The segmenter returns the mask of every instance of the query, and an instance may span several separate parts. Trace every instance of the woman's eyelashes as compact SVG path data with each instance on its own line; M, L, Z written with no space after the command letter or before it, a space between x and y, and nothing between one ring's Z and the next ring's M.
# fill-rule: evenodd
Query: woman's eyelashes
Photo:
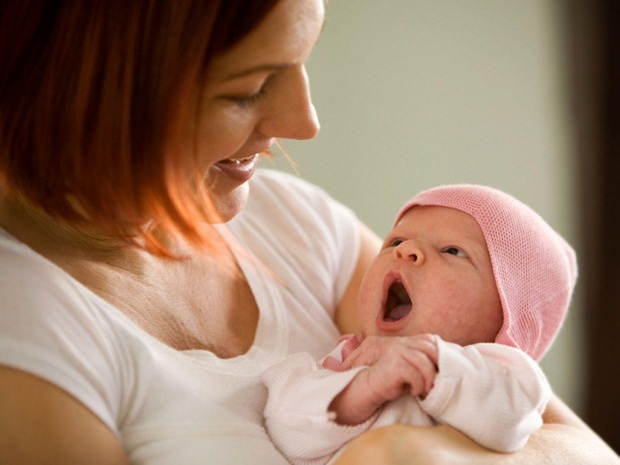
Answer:
M225 96L224 98L240 108L247 108L257 103L266 96L275 79L275 74L271 74L258 81L254 81L253 87L258 89L257 91L248 93L242 92Z
M230 96L225 97L225 98L241 108L245 108L251 106L256 103L263 98L266 93L265 84L256 92L251 94L246 95Z

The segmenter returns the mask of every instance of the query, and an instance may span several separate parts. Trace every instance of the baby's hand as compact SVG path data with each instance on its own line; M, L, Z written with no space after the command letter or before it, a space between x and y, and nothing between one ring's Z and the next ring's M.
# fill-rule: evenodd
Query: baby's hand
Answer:
M437 372L437 365L438 353L435 338L429 334L421 334L416 336L394 337L370 336L364 339L358 347L350 353L338 369L343 370L363 365L370 366L360 374L360 381L364 378L369 391L379 404L399 397L403 390L408 390L412 396L426 396L432 388Z
M434 337L430 333L407 337L391 337L371 336L366 338L346 356L345 360L333 369L340 371L360 366L367 366L367 368L359 372L344 390L331 402L329 410L336 413L336 421L342 424L355 425L367 420L374 412L386 402L397 398L404 392L408 392L413 396L426 396L432 388L437 372L438 351Z
M359 340L352 334L348 334L340 337L338 341L338 345L344 342L340 350L340 359L337 359L336 357L329 355L325 357L322 363L322 367L328 369L335 371L341 371L340 367L342 363L360 344Z

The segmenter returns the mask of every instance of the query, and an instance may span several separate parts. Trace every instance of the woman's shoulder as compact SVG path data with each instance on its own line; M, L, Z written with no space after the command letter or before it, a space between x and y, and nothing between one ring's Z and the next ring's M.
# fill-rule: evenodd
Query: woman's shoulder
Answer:
M250 185L250 194L247 206L230 224L231 232L258 260L277 275L286 279L288 288L297 290L300 306L309 306L308 300L319 300L318 305L332 315L336 305L341 299L350 281L358 261L361 237L359 221L351 210L333 198L322 189L296 176L272 170L258 170Z
M70 393L93 411L111 427L114 423L114 410L102 393L106 392L105 387L120 377L114 362L125 353L120 348L116 331L98 299L62 270L4 231L0 229L0 353L0 364L11 366L45 380Z
M2 293L5 309L15 295L31 299L42 293L53 292L54 288L60 286L61 274L53 265L3 229L0 228L0 289Z
M261 219L268 219L268 221L276 221L280 220L300 224L312 230L316 228L338 229L343 228L347 229L352 225L357 223L355 214L347 207L335 199L322 188L297 176L276 170L264 169L259 169L250 184L251 193L247 209L248 215L260 215Z
M71 300L66 298L70 293L74 300L79 297L84 297L86 293L80 290L80 285L59 267L39 254L29 247L0 228L0 289L3 299L2 313L6 315L7 309L30 306L38 302L51 312L56 300L61 299L66 303ZM27 312L27 308L22 308L21 312Z
M298 176L280 170L260 168L256 173L251 182L252 196L257 193L259 197L266 196L283 200L281 195L285 193L297 200L304 199L310 201L314 199L322 198L326 201L335 201L320 187Z
M328 252L339 256L341 246L339 235L345 241L356 240L358 233L358 222L353 212L319 187L294 175L274 170L259 169L250 184L250 194L247 206L242 213L229 224L244 236L250 236L250 240L272 241L276 247L282 247L289 253L299 247L312 248L318 253Z
M0 229L0 317L4 323L0 327L0 339L4 344L13 343L27 345L43 351L70 339L77 341L83 336L84 341L90 340L92 335L100 334L102 339L108 334L114 334L115 330L106 314L105 303L59 267Z

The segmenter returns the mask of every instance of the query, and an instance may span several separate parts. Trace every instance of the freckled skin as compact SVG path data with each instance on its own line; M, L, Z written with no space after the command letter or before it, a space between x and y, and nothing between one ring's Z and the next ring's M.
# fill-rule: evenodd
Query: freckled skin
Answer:
M457 210L443 207L421 207L417 206L405 213L386 238L382 249L369 268L362 283L358 307L361 329L360 342L353 337L347 349L348 355L338 369L367 365L331 403L330 410L336 412L338 422L351 425L358 424L366 420L384 403L400 396L405 388L412 396L426 397L432 388L437 372L438 355L434 334L439 335L442 339L463 345L493 341L502 323L501 303L496 287L489 255L481 229L472 216ZM411 311L401 319L387 324L383 320L386 294L395 279L402 283L411 298Z
M217 162L226 159L244 159L254 154L267 151L277 138L300 139L311 139L319 132L319 123L311 98L305 64L319 36L324 21L324 6L322 1L280 1L266 19L231 49L213 59L209 66L205 87L200 98L199 119L188 124L185 150L191 153L197 148L199 165L204 172L204 180L210 188L211 196L224 220L232 218L244 207L248 196L248 184L231 178L217 168ZM195 166L191 164L187 167L191 177L194 172ZM246 98L257 93L260 97Z
M392 335L412 335L422 333L437 334L446 340L464 345L476 342L493 341L502 323L501 303L496 288L490 260L482 232L476 221L470 215L454 209L433 206L429 207L415 207L408 211L386 238L383 248L372 263L363 280L358 306L362 335L382 334L376 327L376 317L382 313L385 296L384 282L387 274L397 275L409 292L413 308L403 324ZM454 255L449 247L462 249L461 256Z

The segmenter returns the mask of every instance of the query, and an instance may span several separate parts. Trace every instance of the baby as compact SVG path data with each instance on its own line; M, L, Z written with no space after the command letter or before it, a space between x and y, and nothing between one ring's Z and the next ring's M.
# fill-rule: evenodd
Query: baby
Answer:
M293 464L322 464L333 460L343 445L366 429L397 423L420 425L450 424L484 446L502 453L520 449L542 422L541 416L552 392L536 361L545 354L562 325L577 277L575 251L534 211L514 198L493 188L474 185L453 185L434 188L416 195L401 209L380 251L365 275L359 298L360 335L343 336L334 351L318 363L307 354L295 354L265 372L263 379L269 391L264 423L275 444Z

